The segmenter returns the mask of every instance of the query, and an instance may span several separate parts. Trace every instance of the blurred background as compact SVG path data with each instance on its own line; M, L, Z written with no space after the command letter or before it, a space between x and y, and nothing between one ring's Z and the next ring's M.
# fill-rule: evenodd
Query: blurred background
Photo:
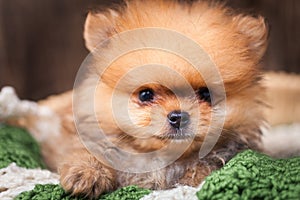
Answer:
M98 7L105 7L112 3L119 1L99 0L0 0L0 88L6 85L10 85L16 88L17 92L21 98L36 100L43 98L49 95L59 93L71 89L78 69L81 63L88 53L84 45L83 36L83 27L86 15L91 8ZM267 20L271 29L270 38L270 44L266 55L263 62L264 69L276 71L282 71L300 73L300 0L242 0L226 0L228 5L238 10L249 13L263 15Z

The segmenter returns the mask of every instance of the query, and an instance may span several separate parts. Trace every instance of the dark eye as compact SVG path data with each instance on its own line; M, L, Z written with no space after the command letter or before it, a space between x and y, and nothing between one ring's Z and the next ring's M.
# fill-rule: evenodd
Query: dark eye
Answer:
M203 87L199 88L197 92L198 98L202 101L208 102L211 103L211 96L209 91L207 87Z
M139 100L142 102L152 101L154 97L154 92L150 89L145 89L139 92Z

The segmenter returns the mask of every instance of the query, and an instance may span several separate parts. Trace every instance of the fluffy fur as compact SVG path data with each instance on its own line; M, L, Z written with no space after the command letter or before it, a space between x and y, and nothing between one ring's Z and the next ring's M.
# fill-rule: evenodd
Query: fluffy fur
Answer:
M132 118L134 124L138 126L147 126L151 121L156 131L155 126L161 126L165 123L168 113L175 110L185 110L191 116L191 125L196 131L193 143L179 159L164 169L142 174L130 174L114 170L104 165L86 150L77 137L72 116L72 104L71 93L65 95L63 102L61 97L54 97L40 103L53 108L61 118L61 134L42 143L45 157L48 164L53 170L58 167L61 177L61 183L64 188L76 195L81 194L94 197L102 193L125 185L134 184L144 187L155 189L171 188L178 183L196 186L213 170L220 168L233 156L242 149L249 148L260 149L260 128L264 123L262 98L263 88L260 83L260 74L258 66L267 46L267 29L263 17L254 17L236 13L220 4L206 1L198 1L191 3L185 3L168 0L155 0L151 1L134 0L126 2L117 9L109 9L105 11L88 13L84 34L87 48L91 51L100 43L111 36L122 32L139 28L156 27L173 30L183 34L197 42L209 55L218 68L225 85L226 95L226 117L221 137L211 153L202 159L198 159L198 153L211 121L212 110L217 108L207 102L187 97L183 100L187 106L183 108L179 105L178 98L162 84L170 85L176 90L181 88L181 83L171 77L161 81L158 74L140 74L141 79L145 78L162 83L158 84L138 85L138 77L132 77L127 80L128 85L132 85L136 88L136 92L127 93L128 87L124 85L117 94L119 98L125 98L129 96L129 114ZM206 86L202 76L182 58L165 52L152 50L142 50L127 54L114 61L103 75L102 81L96 89L95 97L101 104L96 104L96 113L102 128L109 134L111 139L123 148L136 152L148 152L162 148L167 143L173 142L168 136L171 129L168 124L163 125L162 129L149 138L145 139L129 136L116 125L114 121L110 102L118 80L135 66L139 66L149 63L157 63L165 65L181 74L195 90ZM153 90L157 98L154 103L146 104L141 103L138 98L138 92L146 87ZM101 59L107 55L94 55L97 66L101 67ZM193 112L199 112L201 116L200 121L195 121ZM215 76L208 68L203 76ZM144 134L135 131L134 127L127 127L136 134ZM86 91L90 86L85 82ZM194 105L199 108L195 111ZM82 98L86 98L83 93Z

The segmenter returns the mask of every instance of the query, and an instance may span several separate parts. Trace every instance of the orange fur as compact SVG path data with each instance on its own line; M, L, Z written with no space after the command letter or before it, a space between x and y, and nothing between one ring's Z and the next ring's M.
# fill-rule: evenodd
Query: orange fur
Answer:
M153 137L145 139L130 137L123 137L125 134L114 121L110 102L117 82L122 76L135 67L150 63L157 63L165 65L179 73L187 80L194 90L206 86L202 76L210 77L215 75L208 69L201 75L186 61L178 56L166 52L154 50L143 50L132 52L122 56L113 62L103 75L103 82L98 85L95 97L97 102L102 102L96 105L96 113L101 126L113 141L123 148L135 152L148 152L162 148L170 140L165 138L169 130L168 124L164 125L168 113L174 110L184 110L190 113L191 119L191 125L196 127L195 139L190 147L179 160L164 169L143 174L128 174L111 169L102 164L84 149L77 138L72 120L71 101L70 93L63 107L51 106L62 118L62 126L59 147L48 141L42 144L45 149L53 153L44 154L48 163L53 168L58 165L61 176L61 184L67 190L76 194L82 194L92 197L124 185L135 184L148 188L161 189L173 187L175 183L198 185L211 171L220 167L237 152L244 148L260 149L260 128L263 124L262 103L262 95L263 89L260 83L260 76L258 65L266 49L267 29L262 17L254 17L237 14L222 5L205 1L198 1L190 4L167 0L156 0L152 1L132 0L119 8L97 13L90 13L87 18L84 35L87 48L92 51L98 44L111 36L122 32L139 28L156 27L173 30L183 34L197 42L210 56L218 68L225 85L227 113L221 137L213 152L203 159L198 159L197 154L211 121L212 108L210 104L187 97L180 99L185 103L181 106L178 99L171 90L182 89L182 83L172 77L164 78L155 73L139 74L139 77L130 77L125 81L136 89L127 94L128 89L126 85L120 88L121 92L117 94L119 98L129 97L129 113L135 126L148 126L152 121L154 131L158 125L163 127L160 131L153 133ZM155 104L144 104L139 101L137 92L144 88L151 88L155 93ZM102 60L107 55L96 55L96 62L100 68ZM60 97L55 98L43 104L60 104ZM147 85L139 85L140 79L154 80ZM139 135L146 134L137 132L135 127L127 127L134 134ZM193 120L197 113L202 113L199 121ZM160 85L168 85L168 88Z

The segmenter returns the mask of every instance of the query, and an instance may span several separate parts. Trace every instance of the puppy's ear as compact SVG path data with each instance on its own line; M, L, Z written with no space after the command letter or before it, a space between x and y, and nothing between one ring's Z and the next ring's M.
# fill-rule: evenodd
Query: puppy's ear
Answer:
M114 29L116 21L116 19L119 15L116 11L112 10L108 10L108 11L100 13L91 13L93 12L88 13L85 24L84 29L84 34L85 44L88 50L91 51L100 43L107 39L107 38L113 34Z
M237 24L238 31L245 36L248 40L248 46L251 52L255 55L258 60L262 58L267 48L268 32L268 28L264 18L260 16L259 17L255 17L239 15L239 16L235 17L234 19Z

